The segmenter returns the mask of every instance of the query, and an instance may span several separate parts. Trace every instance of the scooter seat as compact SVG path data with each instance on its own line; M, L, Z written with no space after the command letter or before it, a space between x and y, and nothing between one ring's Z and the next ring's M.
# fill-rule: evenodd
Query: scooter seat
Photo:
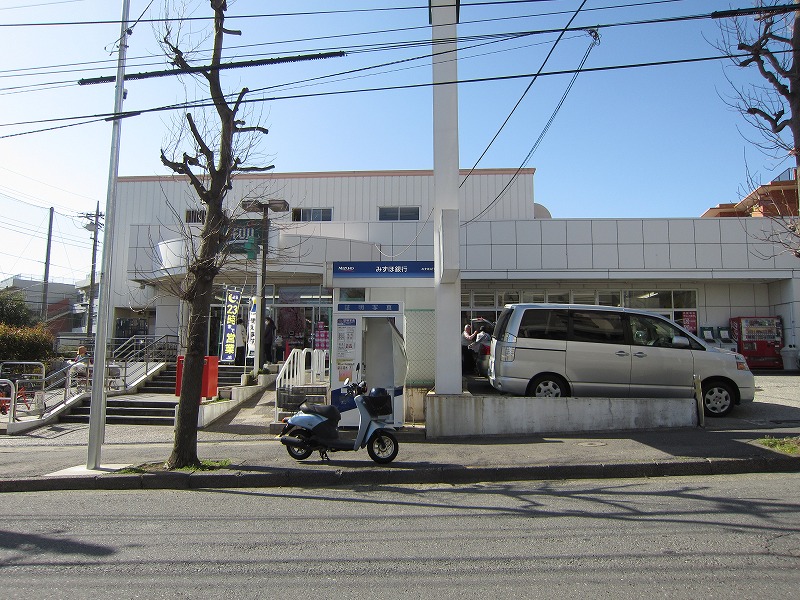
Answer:
M299 410L308 414L317 414L332 422L337 423L340 421L341 416L339 411L334 405L313 404L303 403L299 408Z

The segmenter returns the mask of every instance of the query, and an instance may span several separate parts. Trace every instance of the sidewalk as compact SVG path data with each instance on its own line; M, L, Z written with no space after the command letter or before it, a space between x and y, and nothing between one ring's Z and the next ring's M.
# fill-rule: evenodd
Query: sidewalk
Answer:
M172 427L107 425L102 454L103 470L86 471L88 425L78 424L57 424L20 437L0 436L0 492L67 489L137 489L141 488L262 487L398 484L449 484L521 480L645 477L734 473L800 471L800 456L790 456L767 449L755 441L762 437L800 437L800 374L757 375L757 402L737 407L731 417L706 420L705 428L626 432L598 435L510 437L427 441L422 428L409 425L397 434L401 449L394 463L382 467L369 460L366 450L331 454L331 462L323 463L316 454L302 463L291 459L278 439L267 430L274 413L274 390L243 404L237 411L198 433L198 453L202 460L231 461L225 469L200 472L113 473L119 466L161 463L170 455L173 432Z

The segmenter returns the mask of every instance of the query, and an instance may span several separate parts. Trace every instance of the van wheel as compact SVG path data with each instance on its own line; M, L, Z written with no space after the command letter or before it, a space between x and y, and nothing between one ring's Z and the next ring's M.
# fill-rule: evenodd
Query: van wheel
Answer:
M729 384L719 381L712 381L703 383L702 388L704 411L707 416L716 417L721 417L726 415L733 409L735 394L733 389Z
M526 396L533 397L564 397L569 395L569 389L567 383L560 377L556 375L540 375L533 380L529 385L526 392Z

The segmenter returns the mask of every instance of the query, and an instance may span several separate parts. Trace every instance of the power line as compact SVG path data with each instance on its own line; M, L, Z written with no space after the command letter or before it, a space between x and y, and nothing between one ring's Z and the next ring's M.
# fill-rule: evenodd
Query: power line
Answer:
M119 114L104 114L67 117L2 124L0 126L17 126L79 120L84 122L47 127L36 130L0 136L0 139L42 132L118 118L125 118L141 114L205 107L209 106L210 99L181 103ZM326 96L353 93L385 91L426 87L433 84L426 83L401 86L388 86L355 90L347 90L297 95L267 97L246 99L244 103L251 103ZM595 27L601 28L693 20L704 18L712 18L710 14L673 17L600 25ZM605 70L674 64L731 58L730 55L695 59L687 59L613 66L594 70ZM497 81L534 76L530 74L525 74L465 80L461 80L456 83L468 83ZM534 30L502 35L531 35L554 32L562 30ZM560 72L541 73L540 76L572 73L569 71L558 71ZM565 29L564 31L576 32L585 30L585 28Z
M712 13L704 13L706 14L681 16L623 22L598 25L593 26L592 29L599 29L615 27L687 21L712 18ZM585 32L586 27L568 28L520 31L491 35L498 36L513 36L536 35L555 33L561 35L565 32ZM56 122L65 120L84 119L89 119L102 116L101 115L61 118L4 124L0 124L0 126L24 125L37 123ZM177 107L181 108L194 106L201 107L208 104L183 103L157 109L147 109L133 113L134 114L167 110L171 110ZM106 118L125 118L133 114L116 115L108 114L101 117ZM320 95L329 95L333 93L353 93L348 91L334 92ZM54 128L48 128L39 131L49 131ZM277 100L282 98L270 98L269 101ZM430 44L430 40L425 40L424 44ZM1 139L14 136L0 136ZM386 90L393 89L403 89L387 87ZM288 98L296 99L296 95ZM378 91L376 90L364 90L368 91ZM209 102L207 100L198 102ZM257 89L252 91L261 91ZM492 79L484 79L488 81Z
M43 2L34 4L13 6L0 7L0 11L5 10L25 9L30 8L35 8L43 6L49 6L82 2L84 2L87 0L55 0L57 1Z
M346 56L344 51L323 53L312 55L306 55L248 61L246 62L227 63L216 66L207 66L183 68L147 73L129 74L124 75L124 81L146 79L167 76L225 70L228 69L291 63L332 58L340 58ZM104 83L113 83L116 79L116 75L91 79L83 79L78 81L78 85L86 85Z
M0 78L26 76L59 73L82 72L89 70L103 70L114 69L116 65L116 60L105 60L76 63L70 63L13 69L0 70ZM226 46L227 51L233 50L298 43L303 42L387 34L429 29L429 25L347 33L258 43ZM477 24L486 24L501 21L537 18L567 14L572 11L554 11L551 12L528 14L473 20L463 20L459 22L460 27ZM687 0L651 0L630 4L621 4L584 8L583 12L602 11L684 2ZM155 58L163 58L162 54L150 54L129 59L130 62ZM61 69L65 67L83 67L79 69L47 71L40 73L22 73L39 69ZM251 56L270 56L264 53L255 55L235 55L230 58L239 58ZM108 66L86 69L88 65L106 65ZM138 63L137 66L152 66L156 63ZM321 51L319 49L310 49L305 52ZM211 52L210 48L199 52Z
M440 85L482 83L530 78L534 76L533 72L522 74L466 79L460 79L454 82L407 84L403 85L345 90L244 99L241 104L251 104L289 100L316 98L349 94L420 89ZM36 124L69 120L83 120L78 123L73 123L24 132L2 135L0 139L4 139L111 120L162 112L195 108L208 108L213 106L213 101L203 100L115 114L109 113L90 116L66 117L44 120L4 124L0 124L1 127ZM746 57L748 54L736 54L649 62L589 68L562 70L538 73L538 77L569 75L576 73L590 73L640 68L689 64Z
M582 68L589 56L592 50L599 42L599 36L595 33L593 36L593 41L587 49L577 71L574 74L547 122L531 149L514 174L493 200L483 209L471 219L461 225L464 226L477 220L485 214L498 203L508 189L517 179L521 171L528 163L530 159L545 137L571 90Z
M418 6L377 7L358 9L340 9L317 11L308 11L281 13L265 13L240 15L230 14L225 17L226 21L245 19L320 16L342 14L379 13L383 12L400 11L429 10L429 6L426 4ZM61 26L112 25L121 25L121 20L106 20L104 21L73 21L51 22L13 23L0 24L0 27L38 27ZM538 4L548 2L556 2L560 0L500 0L493 2L460 3L460 7L488 7L500 5L529 4ZM184 17L149 19L141 19L136 22L149 23L191 22L204 21L213 21L214 15L205 17Z
M560 33L544 59L537 73L532 79L524 91L521 96L495 134L470 170L462 181L459 187L463 185L489 150L509 121L514 113L530 90L551 57L553 53L574 20L582 9L588 0L583 0L579 7L574 13L567 24ZM591 47L595 46L593 41Z

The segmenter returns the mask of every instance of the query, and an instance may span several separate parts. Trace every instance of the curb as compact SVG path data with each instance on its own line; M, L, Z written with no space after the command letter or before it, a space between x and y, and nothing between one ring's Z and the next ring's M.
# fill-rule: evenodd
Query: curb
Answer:
M548 481L561 480L645 478L756 473L779 473L800 472L800 457L786 456L767 457L755 456L743 458L707 458L664 462L493 467L447 466L443 467L403 468L391 467L344 470L340 468L282 469L259 473L245 473L240 471L187 473L175 472L132 474L109 474L21 478L0 480L0 493L72 490L116 490L238 488L312 487L316 488L355 485L448 484L452 485L512 481Z

